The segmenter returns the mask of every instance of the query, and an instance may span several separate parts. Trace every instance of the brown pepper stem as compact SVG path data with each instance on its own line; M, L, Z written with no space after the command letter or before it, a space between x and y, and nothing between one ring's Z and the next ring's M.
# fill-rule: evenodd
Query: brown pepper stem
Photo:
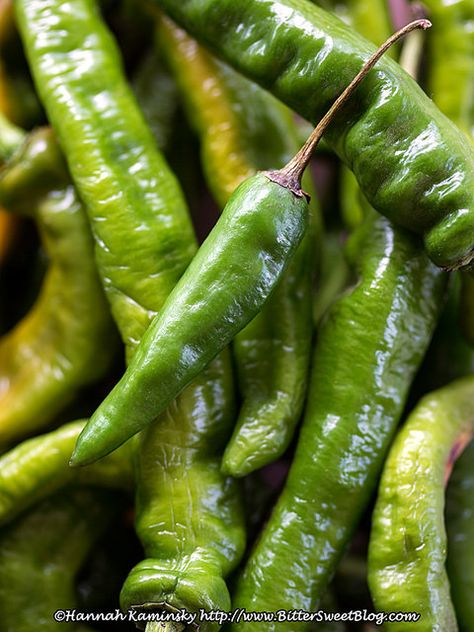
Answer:
M306 142L300 150L288 163L284 168L278 171L266 173L269 178L290 189L298 195L303 195L300 184L302 175L309 162L313 152L327 128L338 112L375 64L392 45L407 34L416 29L426 30L432 25L428 19L419 19L410 23L389 37L383 45L374 53L355 77L336 100L328 111L319 122Z

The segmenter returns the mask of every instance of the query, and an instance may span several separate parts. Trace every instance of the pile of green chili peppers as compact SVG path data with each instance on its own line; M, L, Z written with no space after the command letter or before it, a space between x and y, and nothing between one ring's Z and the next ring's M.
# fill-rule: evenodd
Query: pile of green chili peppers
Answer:
M425 0L423 8L403 3L404 12L420 19L394 34L396 13L385 0L1 0L0 5L0 632L118 632L137 628L149 632L347 632L474 632L474 245L474 5L472 0Z

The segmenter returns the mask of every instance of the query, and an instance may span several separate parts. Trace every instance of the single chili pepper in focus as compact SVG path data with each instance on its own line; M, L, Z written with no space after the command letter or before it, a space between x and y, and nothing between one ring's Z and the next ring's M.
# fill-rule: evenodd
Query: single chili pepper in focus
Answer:
M410 415L394 442L384 468L373 516L369 552L369 585L376 608L388 612L408 611L421 614L418 622L385 623L388 630L396 630L425 632L439 629L448 632L457 631L456 619L451 600L448 579L445 568L446 554L446 535L443 518L444 506L444 490L454 462L471 439L474 431L473 405L474 401L474 376L468 376L425 396Z
M471 441L454 466L446 493L446 525L448 541L447 559L446 563L451 595L455 610L460 632L472 632L474 628L474 604L472 597L474 590L474 495L474 443Z
M17 0L15 5L18 26L37 88L67 161L75 185L86 206L95 240L96 260L112 313L126 346L127 358L131 355L151 317L156 314L155 304L162 302L186 268L195 251L195 243L192 226L183 197L177 182L157 148L152 133L146 123L124 75L119 50L102 19L95 0L75 0L66 4L58 0ZM166 271L157 274L163 260L167 262ZM155 240L157 234L166 236Z
M25 509L30 509L32 505L67 486L77 486L82 485L118 489L129 491L133 489L134 477L132 465L132 444L128 443L100 462L85 468L75 469L69 467L69 458L78 435L87 421L79 420L67 424L49 433L24 441L0 457L0 526L10 521Z
M216 225L171 293L159 315L153 320L142 339L123 377L96 411L79 438L71 460L72 465L84 465L100 458L118 446L153 420L176 396L260 310L278 282L302 239L308 223L308 201L301 187L301 176L320 137L341 106L389 46L404 34L415 28L425 28L430 24L420 19L393 35L373 56L333 105L300 151L282 170L260 173L244 181L233 194Z
M0 530L0 632L31 632L32 628L44 632L57 632L63 630L84 630L78 623L55 620L54 613L59 610L74 610L77 605L75 586L77 575L98 538L111 523L117 511L117 498L109 492L79 488L46 499L19 517L16 521Z
M233 346L242 402L234 433L227 447L223 461L223 471L234 476L241 476L276 459L287 447L301 414L306 389L312 334L311 309L313 231L309 229L275 291L259 313L234 339ZM160 25L161 41L177 80L186 108L202 143L202 159L207 181L217 201L223 206L240 183L259 169L283 166L298 149L296 128L291 112L267 93L212 57L170 19L163 18ZM314 224L319 224L318 209L313 207ZM311 184L303 182L306 190Z
M353 100L325 134L326 140L356 176L362 191L374 208L396 223L422 234L428 254L437 265L448 269L468 266L474 255L474 213L472 192L474 188L474 152L459 132L439 111L409 76L393 60L385 59ZM175 21L229 64L270 91L306 119L316 121L369 56L374 47L334 17L308 2L295 0L184 0L178 3L173 0L153 0Z
M0 174L0 202L9 210L31 216L36 220L42 241L50 262L39 296L30 312L9 332L0 341L0 445L7 445L16 439L44 426L74 397L79 389L102 376L113 358L115 334L107 306L94 264L93 244L84 209L71 184L61 156L48 127L34 131Z
M404 406L411 383L429 342L442 306L446 276L431 263L420 247L420 238L396 227L371 210L349 240L348 252L357 272L357 282L332 305L320 327L314 352L307 406L293 462L283 491L238 581L233 606L252 611L274 611L282 609L300 609L311 611L317 606L373 492L387 450ZM287 622L268 623L267 631L278 632L306 629L307 624ZM258 623L251 622L231 627L239 631L259 630Z

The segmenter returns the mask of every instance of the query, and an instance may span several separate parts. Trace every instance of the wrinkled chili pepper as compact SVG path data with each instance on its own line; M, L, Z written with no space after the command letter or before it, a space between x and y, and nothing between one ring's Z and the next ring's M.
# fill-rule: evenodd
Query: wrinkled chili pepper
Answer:
M234 476L241 476L276 459L287 447L301 414L306 388L312 335L311 300L313 269L312 246L317 242L309 230L273 294L257 316L234 338L233 345L242 403L234 432L223 458L224 471ZM222 207L240 183L259 169L283 166L298 149L296 128L291 112L262 90L211 56L169 19L163 19L160 27L161 39L194 126L201 138L203 164L209 185ZM319 224L318 209L313 208L314 223ZM306 190L312 185L304 182Z
M327 141L356 176L362 191L374 208L395 222L423 235L427 251L435 264L448 269L467 266L474 256L474 216L472 192L474 188L474 151L459 132L439 111L409 76L393 60L385 59L358 92L350 107L345 109L324 135ZM356 73L373 50L373 46L330 14L305 1L292 0L188 0L153 0L174 20L223 59L249 78L259 83L308 120L317 121L335 97Z
M108 457L100 462L91 466L79 469L70 468L68 463L71 452L78 435L87 421L79 420L67 424L49 433L24 441L0 457L0 526L10 521L25 509L30 509L34 504L68 486L91 486L132 491L134 482L132 462L132 444L128 443Z
M313 610L318 604L341 556L371 498L387 450L406 401L408 390L428 344L442 306L446 276L433 265L422 251L417 237L395 227L372 211L350 238L348 251L357 273L357 282L330 307L320 327L314 353L307 407L290 471L283 491L238 581L234 601L235 607L253 611L269 611L283 609ZM268 624L267 630L277 631L305 629L305 625L286 621ZM235 630L259 630L258 622L235 625Z
M55 621L54 614L57 610L75 610L78 601L75 588L77 576L98 538L110 525L117 512L117 497L98 489L78 488L46 499L0 530L0 632L31 632L32 628L44 632L58 632L62 630L74 630L78 632L86 632L78 623Z
M430 26L425 19L412 23L391 37L372 57L338 98L297 155L282 170L260 173L244 181L233 194L216 225L171 293L164 307L145 333L123 377L93 415L79 438L70 464L83 465L102 457L151 422L172 400L260 310L282 276L302 239L308 224L308 200L301 188L301 177L314 148L339 109L391 44L411 30Z
M443 517L444 507L444 490L454 462L470 440L474 432L474 375L457 380L445 387L423 397L398 434L385 463L373 516L369 552L369 584L376 608L388 612L406 611L419 613L421 617L418 622L385 623L388 630L432 630L437 628L449 632L457 630L456 619L450 596L449 583L445 568L446 554L446 534Z
M0 340L0 444L4 446L50 423L59 410L75 396L81 387L91 383L103 375L110 365L114 351L114 332L107 306L94 264L93 245L84 209L74 190L50 130L45 128L34 131L0 174L0 202L11 211L31 216L35 219L50 263L40 293L33 308L17 325Z

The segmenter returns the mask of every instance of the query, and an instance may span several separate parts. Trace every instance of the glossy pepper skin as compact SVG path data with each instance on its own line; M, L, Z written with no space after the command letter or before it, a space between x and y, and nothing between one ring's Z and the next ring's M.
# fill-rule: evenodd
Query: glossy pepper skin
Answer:
M471 632L474 628L474 604L472 598L474 591L474 570L472 562L474 558L474 464L474 444L472 441L455 464L446 493L446 525L448 541L447 570L449 580L451 597L453 602L460 632Z
M416 84L394 61L385 58L370 76L325 135L326 139L355 174L365 196L376 209L394 222L422 234L428 254L437 265L450 269L468 265L474 255L474 214L473 205L474 175L474 151L459 132L439 111ZM296 0L244 0L238 3L233 0L154 0L155 4L167 12L174 20L244 75L259 83L308 120L317 121L367 59L374 47L334 17L309 3Z
M68 486L75 487L82 485L132 491L134 483L134 476L132 464L132 445L128 443L100 462L91 466L79 469L69 468L69 459L77 437L87 421L79 420L67 424L49 433L24 441L0 457L0 525L9 522L22 511L29 509L36 503Z
M238 581L233 603L234 607L260 611L300 608L308 611L314 609L325 591L332 574L370 499L387 449L403 409L409 387L431 336L442 302L445 275L432 264L421 250L418 238L392 226L389 221L371 212L349 241L349 253L358 273L358 282L332 305L319 330L314 356L307 406L293 462L283 491L264 530ZM304 623L274 622L267 627L268 631L279 632L306 629ZM240 631L259 630L258 623L246 623L230 627Z
M450 596L449 583L445 568L446 554L446 535L443 518L444 508L444 489L454 461L472 437L474 430L473 406L474 398L474 376L468 376L425 396L410 415L396 438L384 467L373 517L369 551L369 585L377 609L391 612L404 611L421 613L421 617L417 623L385 623L387 629L424 632L438 630L450 632L458 629Z
M58 0L20 0L15 3L18 26L38 91L67 160L74 183L86 206L95 239L97 263L114 318L125 342L127 353L131 354L155 310L155 303L165 298L194 255L195 245L191 222L179 186L158 150L151 131L146 124L124 75L119 51L110 33L101 19L96 1L90 0L76 0L66 4ZM156 276L162 260L167 260L166 270ZM166 236L156 240L157 234Z
M224 479L220 471L220 459L234 416L234 404L232 396L232 383L222 370L222 356L209 366L193 383L193 389L186 389L159 419L139 436L139 456L137 460L137 476L138 480L136 529L147 557L130 572L121 592L121 605L124 611L132 606L154 605L154 609L183 608L191 612L198 612L200 608L207 610L230 610L230 598L224 579L235 566L243 552L245 540L240 513L240 501L231 478ZM220 629L216 623L201 623L200 629L204 632ZM203 409L202 400L208 404Z
M28 215L36 221L42 242L49 259L49 266L39 295L32 309L16 326L0 340L0 444L4 446L48 424L61 408L75 396L80 388L101 377L110 365L113 356L115 335L108 308L95 267L92 238L84 209L70 181L63 161L49 129L45 128L34 131L0 175L0 202L11 211Z
M471 142L474 138L474 75L473 71L474 61L474 35L472 29L472 23L474 19L474 4L468 0L463 0L453 3L442 0L428 0L425 5L433 19L435 25L428 35L428 88L433 99L438 106L459 128L465 132ZM471 275L466 274L463 282L462 299L460 309L461 325L467 339L474 345L474 281ZM451 71L456 67L456 72Z
M79 438L72 459L74 465L88 464L107 454L143 428L165 409L183 388L204 369L207 365L259 311L280 278L304 234L308 219L308 205L306 200L260 173L244 181L231 197L219 220L170 294L163 308L147 329L123 377L95 412Z
M234 433L227 447L223 461L223 470L234 476L242 476L276 459L287 447L302 411L308 376L312 333L311 306L313 267L312 247L315 241L312 231L308 231L273 294L257 316L234 338L233 348L242 401ZM164 18L160 25L161 42L174 73L189 117L201 140L202 161L208 184L219 204L224 207L231 194L244 179L254 174L257 170L283 167L298 150L297 133L292 113L268 94L210 55L171 20ZM308 192L310 183L302 183ZM313 206L313 216L320 211ZM319 217L315 216L314 223L319 225Z
M0 531L0 632L31 632L32 628L46 632L58 632L62 630L85 631L79 623L55 621L53 614L58 610L74 609L77 605L75 590L76 577L100 535L106 530L117 510L117 499L102 491L85 488L77 489L47 498Z
M89 0L74 0L65 11L61 2L20 3L19 14L26 45L49 113L57 129L76 184L83 197L88 199L97 245L99 268L130 360L153 315L161 310L165 299L194 254L196 244L185 205L177 184L158 153L128 88L118 60L118 52ZM180 580L192 586L193 572L204 568L209 586L194 588L193 598L204 608L215 585L219 585L219 594L227 604L229 599L223 576L239 561L243 548L244 534L238 493L233 480L219 473L219 459L214 453L230 431L233 403L232 379L228 353L224 351L208 369L165 414L166 446L162 444L160 433L161 419L147 430L137 451L138 531L160 576L148 589L149 602L156 603ZM54 80L47 62L53 58L55 47L71 74ZM94 58L95 66L89 70L92 83L85 85L83 74L75 80L77 58ZM129 586L138 606L144 605L136 590L147 581L137 569ZM180 486L182 496L174 503L167 490L153 483L161 478L172 488ZM160 557L160 546L166 548L168 539L175 544L173 567L165 555ZM83 143L93 156L75 169L74 163ZM97 102L95 88L99 81L105 102ZM226 562L220 563L223 535L226 539ZM185 569L187 558L194 563L187 577ZM168 523L168 530L160 530L159 520ZM181 551L183 530L188 549ZM73 128L77 135L72 143L68 134ZM205 534L198 529L201 524L208 528ZM123 144L129 144L129 151L123 152ZM100 195L110 196L103 204ZM155 505L161 510L158 516L154 512ZM179 589L175 599L183 598ZM207 564L214 557L216 564ZM207 472L212 467L212 478Z

